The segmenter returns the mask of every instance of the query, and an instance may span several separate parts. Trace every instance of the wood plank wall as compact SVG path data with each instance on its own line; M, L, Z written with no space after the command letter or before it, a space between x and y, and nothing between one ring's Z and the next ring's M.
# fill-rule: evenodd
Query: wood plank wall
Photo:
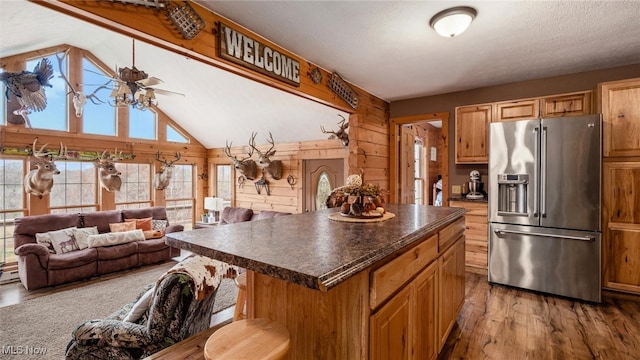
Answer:
M320 68L324 81L319 84L314 83L308 73L317 66L295 55L241 26L196 4L191 3L206 23L205 29L191 40L185 40L160 17L155 10L137 6L125 5L117 2L73 1L66 0L50 2L34 1L33 2L166 49L279 89L350 113L350 143L346 157L348 174L364 171L366 181L377 184L386 189L390 187L389 162L389 103L350 83L360 99L359 107L354 110L328 88L325 83L332 71ZM251 36L291 57L299 59L301 79L299 87L276 81L259 73L224 60L217 55L217 32L214 25L220 21L245 29ZM335 145L326 145L321 141L304 144L276 144L278 151L275 158L284 160L285 168L291 163L290 169L298 175L298 187L293 197L286 181L287 172L280 181L274 181L273 195L266 199L256 195L254 185L248 182L236 192L235 204L239 206L249 206L257 209L274 209L302 211L302 162L317 146L321 146L319 156L325 156L344 155ZM222 149L209 149L207 156L210 164L208 186L205 190L206 195L213 195L214 164L226 161Z

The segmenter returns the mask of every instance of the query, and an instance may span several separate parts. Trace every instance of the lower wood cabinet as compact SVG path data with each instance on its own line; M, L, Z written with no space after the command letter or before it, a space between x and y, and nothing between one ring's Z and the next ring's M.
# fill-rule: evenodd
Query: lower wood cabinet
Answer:
M620 290L640 294L640 161L631 162L603 162L603 245L603 267L604 273L603 277L604 287L615 290Z
M464 302L465 291L464 236L459 236L448 249L444 250L441 256L421 271L403 288L370 316L370 345L369 358L373 360L436 359L454 324Z
M465 294L465 260L464 235L460 239L439 258L439 286L438 297L439 309L438 313L439 319L439 348L442 348L456 320L458 314L463 306Z
M488 272L488 203L484 202L454 201L449 201L449 207L461 207L466 209L465 220L465 253L466 271L486 275Z

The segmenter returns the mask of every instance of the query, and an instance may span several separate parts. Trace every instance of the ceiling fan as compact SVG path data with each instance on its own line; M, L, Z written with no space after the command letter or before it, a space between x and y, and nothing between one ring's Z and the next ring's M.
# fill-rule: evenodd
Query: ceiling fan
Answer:
M112 99L109 104L116 107L123 106L131 106L141 110L145 110L150 107L157 106L157 100L154 94L186 96L184 94L167 90L157 88L153 87L164 82L156 77L151 77L145 72L135 67L135 39L133 39L132 48L132 67L116 68L116 75L110 79L117 85L112 89L110 96ZM88 69L84 70L103 76L105 75Z

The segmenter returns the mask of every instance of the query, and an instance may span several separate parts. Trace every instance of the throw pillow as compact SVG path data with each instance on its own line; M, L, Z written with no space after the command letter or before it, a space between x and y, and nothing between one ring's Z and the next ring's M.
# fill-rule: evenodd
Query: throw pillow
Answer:
M111 232L122 232L134 230L136 229L136 225L135 222L122 222L120 223L110 223L109 226Z
M51 238L49 233L37 233L35 234L36 238L36 242L39 244L44 245L48 249L50 253L55 253L55 250L51 242Z
M87 238L90 235L97 235L98 233L97 226L93 226L95 227L79 228L75 228L72 230L79 248L80 249L84 249L88 247L88 243Z
M61 254L73 251L80 250L73 232L74 227L60 230L48 232L51 238L51 242L57 254Z
M148 231L152 230L152 219L150 216L149 218L135 219L126 219L123 221L128 222L135 222L135 227L136 229L140 229L144 231Z
M108 246L116 245L136 241L141 241L145 240L143 231L138 229L122 232L114 232L106 233L95 235L89 235L87 238L89 248Z
M152 218L152 230L160 230L164 235L165 231L165 230L168 225L168 221L166 220L153 220Z
M145 294L143 294L133 306L129 312L123 320L127 322L135 322L143 316L151 306L151 302L153 293L155 289L155 287L150 288Z
M145 239L147 240L150 239L162 238L164 236L161 230L150 230L148 231L143 231Z

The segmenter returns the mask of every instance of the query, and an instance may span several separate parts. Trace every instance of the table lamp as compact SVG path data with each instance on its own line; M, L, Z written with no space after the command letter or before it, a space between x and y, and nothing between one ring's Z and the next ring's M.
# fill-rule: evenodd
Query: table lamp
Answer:
M215 197L204 197L204 207L208 212L207 223L214 223L219 221L218 212L223 210L223 199Z

